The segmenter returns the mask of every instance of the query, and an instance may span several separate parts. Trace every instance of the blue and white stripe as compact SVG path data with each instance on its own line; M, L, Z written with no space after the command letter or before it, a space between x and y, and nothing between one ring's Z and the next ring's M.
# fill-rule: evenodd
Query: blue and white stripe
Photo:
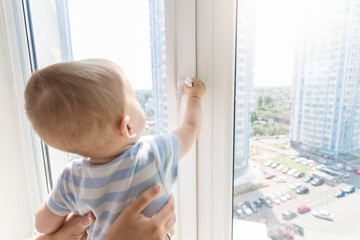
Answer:
M49 196L47 202L48 207L57 215L63 216L73 212L82 216L91 211L95 214L96 220L94 224L88 229L88 239L104 239L108 228L121 211L141 193L151 186L157 183L161 186L159 195L143 212L146 216L150 216L159 211L168 199L173 185L177 177L178 149L178 145L175 135L165 135L155 136L151 138L142 139L116 159L106 164L98 165L91 164L88 159L75 160L68 164L62 173L56 185Z

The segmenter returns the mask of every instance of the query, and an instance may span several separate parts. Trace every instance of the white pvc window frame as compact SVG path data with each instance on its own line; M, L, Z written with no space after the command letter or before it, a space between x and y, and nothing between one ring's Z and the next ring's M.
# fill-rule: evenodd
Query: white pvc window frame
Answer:
M203 101L204 113L203 129L198 142L198 167L197 171L198 187L198 240L227 240L232 239L233 171L233 136L235 64L236 9L236 0L197 0L197 76L205 81L207 89L206 95Z
M30 51L27 39L27 33L24 18L26 14L22 1L10 0L12 1L2 1L2 10L1 14L4 14L5 24L5 32L8 49L9 58L14 94L16 99L18 116L20 124L20 130L22 137L21 143L23 152L23 163L26 170L27 186L29 190L30 196L29 195L31 212L33 216L43 201L44 201L48 191L46 181L46 169L42 161L42 145L40 139L34 134L25 114L24 107L24 98L23 94L27 80L31 75L31 60L29 52ZM32 225L34 225L34 217L32 220Z

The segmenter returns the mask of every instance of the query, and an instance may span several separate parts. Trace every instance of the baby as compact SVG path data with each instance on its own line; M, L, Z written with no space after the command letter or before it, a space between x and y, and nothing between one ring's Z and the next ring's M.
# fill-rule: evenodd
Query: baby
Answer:
M145 118L144 113L137 100L135 92L120 67L110 61L102 59L90 59L80 61L57 63L34 73L28 82L25 91L26 111L34 129L46 144L60 150L80 155L85 158L70 162L63 171L47 200L36 213L36 227L39 232L48 233L56 231L63 223L70 212L83 216L91 212L95 215L96 221L88 230L88 239L104 239L110 225L123 209L141 193L152 185L157 184L161 186L160 195L142 212L148 217L160 210L169 198L172 186L177 177L177 162L188 152L200 133L202 122L201 100L206 91L203 82L194 78L191 86L184 84L187 101L186 111L182 125L170 134L155 136L151 138L141 138L145 127Z

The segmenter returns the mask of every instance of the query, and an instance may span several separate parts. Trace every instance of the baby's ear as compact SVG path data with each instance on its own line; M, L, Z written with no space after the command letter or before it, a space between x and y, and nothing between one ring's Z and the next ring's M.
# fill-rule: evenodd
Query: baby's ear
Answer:
M118 124L118 128L120 131L121 135L129 139L133 138L137 135L134 133L132 133L132 129L130 123L130 117L128 116L123 116L120 120Z

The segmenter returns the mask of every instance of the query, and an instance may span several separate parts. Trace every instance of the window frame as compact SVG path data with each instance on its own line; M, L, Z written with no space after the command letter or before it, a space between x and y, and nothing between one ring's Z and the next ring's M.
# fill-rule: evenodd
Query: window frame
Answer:
M32 216L32 226L35 222L34 216L36 211L41 205L44 200L48 190L46 182L46 171L43 162L38 160L43 157L43 148L40 140L33 132L24 110L24 92L27 79L32 75L31 63L29 43L27 40L27 27L24 19L27 15L25 4L21 1L11 0L13 1L3 1L2 4L5 22L5 33L8 49L10 69L12 77L12 81L17 109L21 139L21 146L23 158L23 162L26 174L27 184L29 191L29 199L30 211Z
M204 111L203 129L198 141L198 167L197 171L198 177L198 239L208 239L225 240L232 239L232 216L233 194L233 143L234 109L235 63L236 9L236 0L197 0L197 76L205 81L207 89L206 95L203 101Z

